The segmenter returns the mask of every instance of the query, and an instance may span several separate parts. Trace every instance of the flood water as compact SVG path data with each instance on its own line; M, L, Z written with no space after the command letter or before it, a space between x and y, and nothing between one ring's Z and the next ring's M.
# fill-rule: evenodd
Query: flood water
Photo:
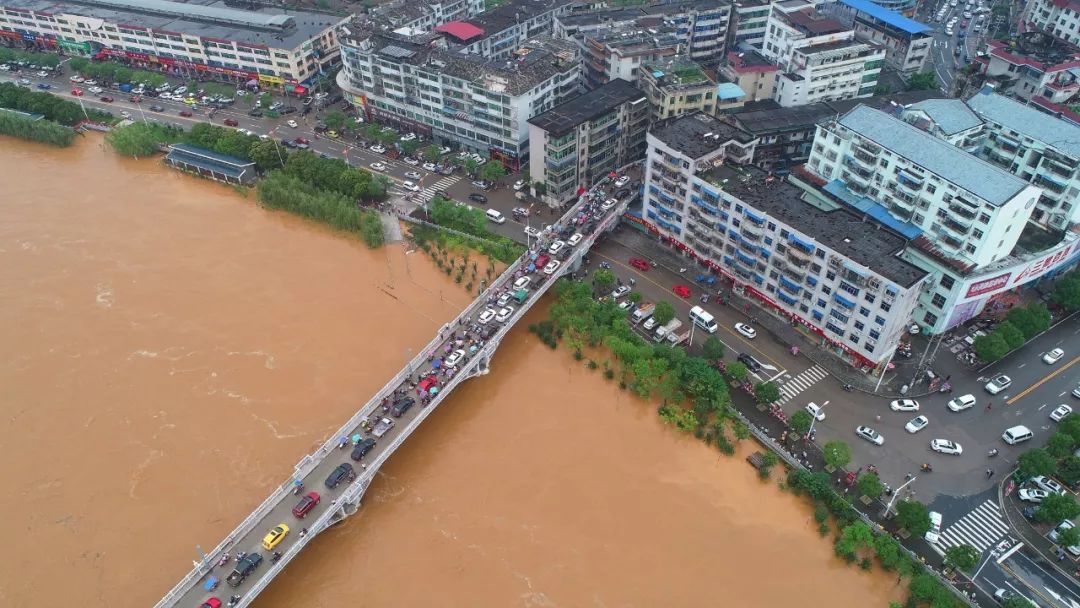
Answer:
M91 139L69 150L56 150L4 139L0 175L6 194L0 202L0 413L0 446L8 465L0 469L0 518L7 557L0 571L0 605L149 606L187 571L199 545L209 550L288 475L298 458L325 439L467 300L464 292L418 254L407 255L398 245L371 252L363 244L245 201L228 188L174 173L157 162L120 159ZM653 406L632 398L561 351L551 352L520 326L501 347L490 375L465 383L383 468L358 516L324 534L261 596L257 606L689 606L884 605L898 593L892 576L862 573L833 559L830 543L819 538L804 501L761 484L743 459L725 457L687 436L660 427Z

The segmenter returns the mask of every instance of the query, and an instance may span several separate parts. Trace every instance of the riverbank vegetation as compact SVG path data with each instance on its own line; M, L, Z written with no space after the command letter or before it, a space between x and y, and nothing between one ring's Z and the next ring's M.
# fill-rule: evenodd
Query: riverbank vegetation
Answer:
M418 245L430 254L434 249L430 247L425 248L424 243L439 243L445 251L453 251L476 250L487 257L510 264L524 253L524 247L506 237L492 233L487 228L487 220L484 211L452 201L437 195L427 206L430 222L456 232L413 228L412 235Z
M448 277L452 276L455 282L471 293L480 293L495 277L503 269L497 268L495 259L478 251L476 239L466 239L452 233L427 226L413 225L411 229L410 237L434 262Z
M135 122L124 126L114 128L104 136L107 143L118 153L122 155L137 158L150 156L160 151L162 146L171 143L178 141L183 137L183 131L178 127L158 123L142 122Z
M72 57L68 62L68 66L72 71L106 84L119 83L142 83L151 87L157 87L168 83L168 79L162 73L142 70L134 70L116 61L92 61L83 57Z
M0 107L33 114L41 114L48 120L68 126L73 126L88 118L93 121L108 123L114 120L113 115L109 113L87 108L85 113L79 104L61 98L55 95L45 92L39 92L8 82L0 83Z
M369 247L377 247L383 245L383 234L380 220L376 212L361 210L353 201L341 194L325 190L313 189L311 185L292 175L279 171L272 171L257 184L257 196L261 204L269 208L284 210L302 217L319 222L340 230L358 233Z
M39 143L43 143L59 147L70 146L76 134L73 129L44 119L36 120L29 117L7 112L0 112L0 133Z

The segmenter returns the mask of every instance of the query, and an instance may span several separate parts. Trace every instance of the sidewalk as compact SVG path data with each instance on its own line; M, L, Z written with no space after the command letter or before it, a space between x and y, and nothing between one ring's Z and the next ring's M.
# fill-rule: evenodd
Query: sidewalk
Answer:
M799 346L800 353L824 368L843 383L849 384L862 391L874 394L878 379L860 370L827 348L820 337L799 330L788 321L759 306L756 300L735 294L728 286L707 286L693 282L693 278L700 274L712 275L708 270L701 267L691 258L659 242L647 234L630 227L624 226L609 237L615 242L666 269L682 276L684 281L697 287L700 291L692 294L690 299L695 300L703 293L713 296L721 294L734 309L741 311L747 319L755 319L758 326L763 327L779 341L788 346ZM898 358L894 362L897 368L887 373L876 394L883 397L899 397L901 387L910 382L922 351L913 346L915 354L909 359ZM927 392L924 384L922 392L911 388L905 396L916 397Z
M1055 569L1065 576L1075 580L1080 580L1080 565L1071 554L1066 553L1064 559L1059 560L1057 556L1058 546L1052 542L1030 521L1021 512L1024 507L1031 506L1019 500L1015 492L1006 497L1001 490L1003 484L1010 483L1012 476L1006 476L999 485L1000 500L1004 514L1011 527L1020 537L1026 545L1038 553L1041 558L1040 565L1046 569Z

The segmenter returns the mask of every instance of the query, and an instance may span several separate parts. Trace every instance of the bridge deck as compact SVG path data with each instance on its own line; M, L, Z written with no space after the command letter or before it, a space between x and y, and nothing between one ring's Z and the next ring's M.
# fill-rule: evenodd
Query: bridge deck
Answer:
M156 604L156 608L178 605L197 606L213 596L226 603L231 596L239 595L237 606L247 606L319 532L353 514L377 470L433 410L464 380L487 372L491 357L503 338L565 271L579 261L602 233L613 227L625 204L604 211L584 196L553 226L566 227L583 213L596 220L593 229L572 249L572 253L552 275L545 275L541 268L528 275L527 268L532 259L529 252L509 267L475 300L451 322L347 422L314 453L306 456L296 465L293 475L273 491L270 496ZM471 328L490 334L487 339L477 343L476 351L457 364L452 377L440 369L437 375L439 388L427 405L422 405L413 384L432 371L431 354L439 358L459 348L451 335ZM376 441L375 447L358 463L350 459L352 445L339 449L340 438L361 434L366 438L372 436L363 426L384 416L394 420L396 426ZM522 304L511 302L514 313L502 323L493 319L483 325L476 324L485 308L499 309L492 304L501 294L514 291L512 284L522 276L530 277L528 299ZM225 582L236 561L218 567L218 559L226 552L234 555L239 551L262 554L264 561L235 589ZM290 512L301 498L293 493L294 480L303 480L302 495L312 491L320 493L321 502L301 520ZM270 561L271 553L260 546L264 536L271 528L283 523L291 530L274 550L283 553L277 564ZM354 480L329 489L323 481L341 463L351 463L357 474ZM416 404L397 419L382 410L384 400L393 402L396 395L407 395L417 400ZM556 238L556 230L547 230L532 248L539 252ZM215 591L204 588L212 576L220 580ZM467 341L462 344L466 353L470 350ZM604 180L593 187L593 191L604 185Z

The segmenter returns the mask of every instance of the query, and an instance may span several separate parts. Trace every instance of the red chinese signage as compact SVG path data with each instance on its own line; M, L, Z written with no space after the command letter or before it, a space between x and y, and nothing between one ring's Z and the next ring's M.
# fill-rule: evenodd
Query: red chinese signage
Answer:
M1054 269L1069 260L1071 255L1080 250L1080 243L1063 247L1058 251L1047 255L1029 264L1020 271L1009 271L988 279L981 280L969 285L964 299L971 299L976 297L1005 289L1018 287Z
M967 290L966 298L972 298L990 292L995 291L1007 285L1012 273L1006 273L996 277L971 284Z

